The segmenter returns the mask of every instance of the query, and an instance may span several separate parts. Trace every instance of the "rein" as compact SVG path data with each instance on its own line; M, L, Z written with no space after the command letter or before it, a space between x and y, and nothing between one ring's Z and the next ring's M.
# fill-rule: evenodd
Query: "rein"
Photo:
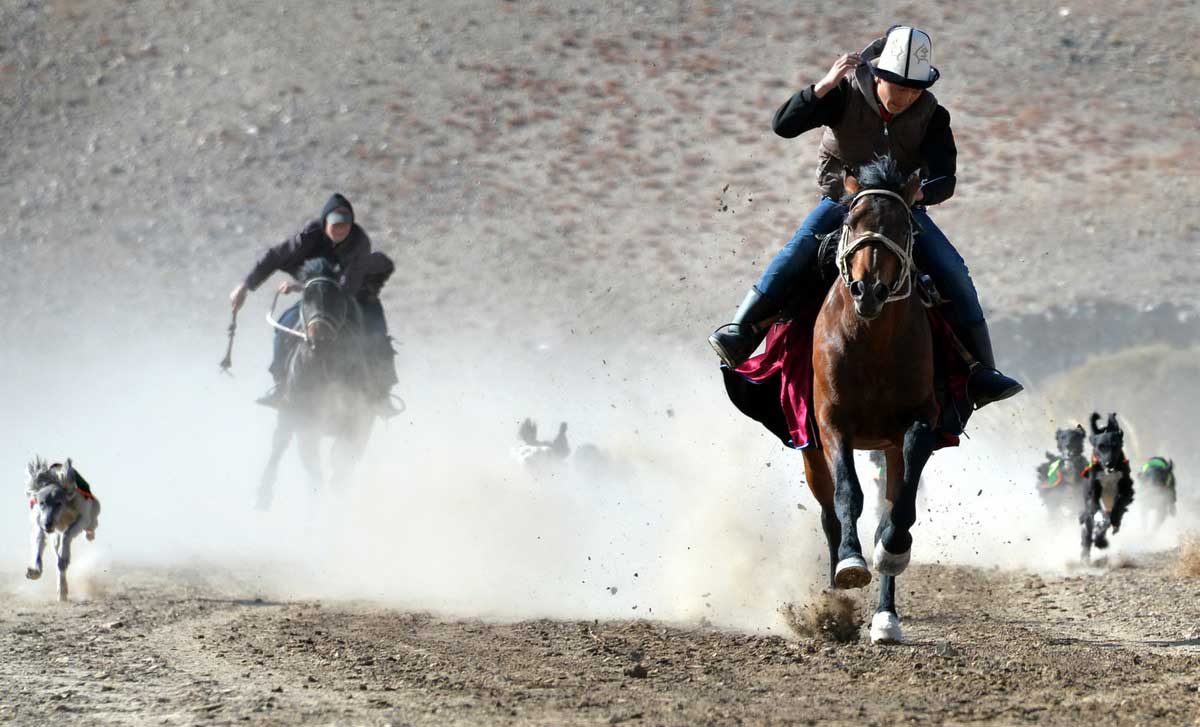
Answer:
M881 189L867 189L857 193L847 205L847 220L850 212L861 199L871 195L887 197L900 202L908 213L909 224L906 240L901 244L878 232L866 231L852 238L852 230L848 224L843 224L838 244L836 261L839 272L847 288L853 284L849 267L849 260L860 248L873 242L879 242L899 258L901 266L901 274L893 285L888 298L883 302L888 303L909 298L912 294L914 231L913 217L903 198L897 193Z
M266 319L269 325L275 329L302 339L308 341L306 332L297 331L291 328L281 325L274 316L274 312L276 308L279 297L281 293L277 290L273 299L271 307L266 315Z
M280 324L274 315L278 300L281 293L276 291L271 307L266 316L266 320L271 327L310 343L307 332L309 321L305 315L303 306L300 307L301 327L299 331ZM311 286L317 284L328 284L340 287L338 281L332 278L322 276L309 279L303 284L303 290L307 290ZM328 324L333 330L336 336L340 330L342 322L338 322L327 316L315 316L311 322Z

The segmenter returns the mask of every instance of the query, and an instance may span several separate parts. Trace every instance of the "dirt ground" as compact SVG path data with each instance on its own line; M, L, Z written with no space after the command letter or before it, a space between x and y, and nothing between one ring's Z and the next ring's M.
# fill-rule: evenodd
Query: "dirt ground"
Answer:
M367 604L271 601L219 570L129 570L99 599L62 606L17 597L10 591L0 597L0 721L29 725L74 722L94 724L605 724L1090 724L1200 724L1200 609L1193 598L1197 581L1176 575L1176 551L1056 577L958 567L918 566L900 584L909 645L873 648L865 639L848 644L743 634L710 628L643 621L602 622L537 620L514 623L488 623L379 609Z

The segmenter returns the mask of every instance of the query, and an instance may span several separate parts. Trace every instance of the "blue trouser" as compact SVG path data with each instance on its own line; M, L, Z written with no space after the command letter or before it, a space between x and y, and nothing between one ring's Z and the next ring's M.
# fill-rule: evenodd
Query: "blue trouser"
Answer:
M288 357L300 339L284 332L276 329L274 335L273 355L269 370L276 383L280 385L285 377ZM298 302L282 312L277 320L279 324L287 328L296 329L300 319L300 303Z
M982 323L984 318L976 290L964 260L922 207L915 207L912 212L920 228L914 247L914 260L918 268L932 278L942 296L947 299L953 323L962 327ZM760 292L780 304L786 303L795 293L794 287L805 271L815 266L820 239L839 228L845 219L846 207L824 196L782 250L777 254L763 274L757 286Z

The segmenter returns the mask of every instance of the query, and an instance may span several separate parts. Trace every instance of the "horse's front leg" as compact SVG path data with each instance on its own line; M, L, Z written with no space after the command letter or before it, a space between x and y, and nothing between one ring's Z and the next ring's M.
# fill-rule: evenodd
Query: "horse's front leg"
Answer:
M931 425L924 421L916 421L904 435L902 454L903 462L903 477L891 509L881 530L874 552L875 567L884 575L898 575L906 569L910 560L912 542L911 529L916 519L916 499L923 469L932 453L936 439Z
M32 544L32 550L31 565L27 568L26 577L31 580L36 580L41 577L43 569L43 554L46 542L47 535L34 518L33 529L31 540Z
M837 439L831 436L831 444L826 453L826 460L834 478L834 507L840 530L837 565L834 574L834 586L841 589L862 588L870 582L871 576L861 550L856 524L863 511L864 498L854 465L852 443L849 437Z
M835 587L836 567L839 561L838 554L841 538L841 527L835 511L833 493L834 488L832 478L826 460L820 452L811 447L802 450L806 479L810 489L821 508L821 523L827 542L830 560L829 567L829 583L831 588Z
M896 576L881 574L879 600L877 609L871 621L870 632L871 641L875 644L895 644L903 642L903 633L895 599L896 591ZM901 449L893 447L885 451L886 461L884 474L885 488L884 503L880 511L880 518L875 537L876 548L889 522L892 505L898 497L903 485L904 460Z
M335 437L331 450L331 474L333 487L338 490L347 486L351 481L358 464L366 447L370 434L373 420L373 416L365 421L356 420L348 430Z
M291 440L293 433L293 426L290 415L285 411L281 411L277 417L276 427L273 434L271 449L266 466L261 477L257 492L256 509L264 512L269 509L273 498L273 490L277 477L279 463Z
M320 491L323 480L320 452L321 439L320 434L311 427L301 427L296 434L298 453L302 466L306 473L310 494L315 494Z
M61 535L58 545L58 560L57 564L58 574L58 601L63 602L68 601L69 595L67 581L67 570L70 564L72 544L74 540L83 531L84 521L78 517Z

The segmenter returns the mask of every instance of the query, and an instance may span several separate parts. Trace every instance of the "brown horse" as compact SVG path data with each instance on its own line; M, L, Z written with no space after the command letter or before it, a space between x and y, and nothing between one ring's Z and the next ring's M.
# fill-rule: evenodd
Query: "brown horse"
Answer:
M899 642L902 637L895 602L895 577L908 566L912 542L910 530L916 519L916 496L922 470L934 448L938 408L935 396L932 334L923 302L913 294L912 251L916 227L909 211L921 187L918 173L904 180L892 159L885 156L859 170L858 177L847 176L845 186L849 196L837 261L842 283L835 282L826 297L815 324L813 342L813 406L822 448L803 449L807 481L822 510L822 522L831 555L831 585L844 589L864 587L872 579L859 542L857 524L865 500L854 465L853 450L883 450L886 460L887 507L875 535L874 563L882 578L879 604L870 632L874 642Z

